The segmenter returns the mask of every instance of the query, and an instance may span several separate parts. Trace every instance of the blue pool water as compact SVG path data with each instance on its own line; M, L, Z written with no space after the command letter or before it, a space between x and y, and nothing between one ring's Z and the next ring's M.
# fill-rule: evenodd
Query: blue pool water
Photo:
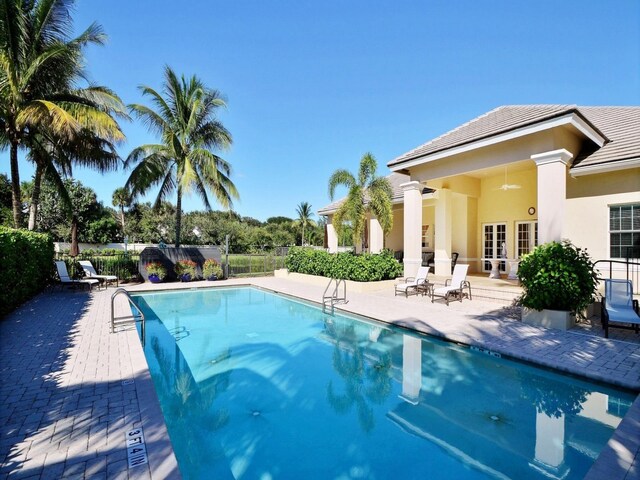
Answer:
M487 479L583 478L634 399L630 393L499 358L381 324L338 315L324 315L319 308L254 288L236 288L142 294L134 297L147 317L144 349L182 475L187 479Z

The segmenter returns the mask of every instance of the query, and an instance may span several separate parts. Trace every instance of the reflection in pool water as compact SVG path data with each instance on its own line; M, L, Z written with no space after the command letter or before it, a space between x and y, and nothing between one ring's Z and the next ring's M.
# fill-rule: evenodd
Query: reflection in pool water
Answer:
M186 478L368 478L582 478L610 437L634 397L629 393L472 351L468 349L376 323L323 314L321 309L253 288L238 288L137 295L136 300L147 316L145 351L182 474Z

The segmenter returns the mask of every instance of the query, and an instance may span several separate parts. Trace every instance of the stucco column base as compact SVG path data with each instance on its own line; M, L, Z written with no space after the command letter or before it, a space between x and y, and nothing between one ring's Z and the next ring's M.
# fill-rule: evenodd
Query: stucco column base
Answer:
M438 259L434 261L435 267L435 274L445 276L451 276L451 259Z
M404 277L415 277L418 271L418 270L422 263L422 258L414 259L410 259L405 257L403 261L404 269Z

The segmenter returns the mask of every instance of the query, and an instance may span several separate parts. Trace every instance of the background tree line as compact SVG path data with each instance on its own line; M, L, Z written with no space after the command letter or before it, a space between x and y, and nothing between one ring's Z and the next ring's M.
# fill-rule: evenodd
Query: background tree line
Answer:
M113 208L98 201L94 191L77 180L65 179L64 184L71 200L72 210L78 221L78 241L85 243L123 243L125 235L129 242L174 244L175 239L176 207L168 202L162 202L155 209L150 202L128 202L126 197L120 197L117 189L113 196ZM230 246L232 253L243 253L270 249L276 246L301 245L304 229L304 244L322 247L324 240L324 220L317 223L309 221L311 207L307 204L301 213L304 221L283 216L270 217L264 222L251 217L244 217L232 211L196 211L183 213L181 225L182 243L192 245L207 244L224 245L226 235L230 235ZM71 242L71 231L67 207L59 201L57 188L45 179L41 184L40 201L34 231L50 233L55 241ZM9 226L13 224L11 192L11 183L6 175L0 173L0 224ZM34 181L22 182L23 209L28 209Z

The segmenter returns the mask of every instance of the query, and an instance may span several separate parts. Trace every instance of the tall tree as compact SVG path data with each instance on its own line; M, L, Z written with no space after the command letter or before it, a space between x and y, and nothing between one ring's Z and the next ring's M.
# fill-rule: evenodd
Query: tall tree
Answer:
M310 218L315 214L313 214L311 205L307 202L302 202L297 206L296 210L298 217L295 222L297 226L301 227L302 231L301 245L304 246L305 242L305 229L308 227L314 226L315 222Z
M125 213L124 209L131 205L131 197L127 189L121 187L113 191L112 198L112 206L119 208L121 226L123 238L126 236L125 219Z
M388 179L376 176L377 162L371 153L366 153L361 159L357 176L344 169L338 169L331 176L329 180L329 197L333 200L336 188L344 185L348 190L347 196L333 216L333 221L336 232L340 237L346 221L351 223L354 245L363 245L367 215L372 214L376 216L382 228L385 235L391 230L393 220L391 199L392 195L392 190Z
M172 69L166 66L162 94L147 86L141 87L142 95L150 97L153 108L138 104L130 105L131 111L147 125L150 130L160 135L162 143L143 145L134 149L127 158L125 166L133 169L125 186L131 193L133 198L145 193L154 186L160 186L155 203L156 207L176 190L176 214L175 241L176 247L180 247L180 238L183 194L187 194L193 189L200 197L209 212L211 208L207 191L211 191L222 208L231 208L233 199L238 199L238 192L230 177L231 165L212 151L227 148L232 144L232 136L216 117L216 111L226 105L219 91L207 88L196 76L178 78Z
M70 39L69 32L74 31L70 12L74 0L0 0L0 147L9 146L12 189L12 201L14 224L18 228L22 223L22 211L18 154L19 148L31 148L35 135L46 131L56 139L71 139L87 128L107 137L116 133L116 137L123 138L114 119L96 105L117 109L119 100L113 93L102 87L76 88L77 82L84 78L84 65L83 48L89 44L103 44L105 37L99 24L92 24L78 37Z

